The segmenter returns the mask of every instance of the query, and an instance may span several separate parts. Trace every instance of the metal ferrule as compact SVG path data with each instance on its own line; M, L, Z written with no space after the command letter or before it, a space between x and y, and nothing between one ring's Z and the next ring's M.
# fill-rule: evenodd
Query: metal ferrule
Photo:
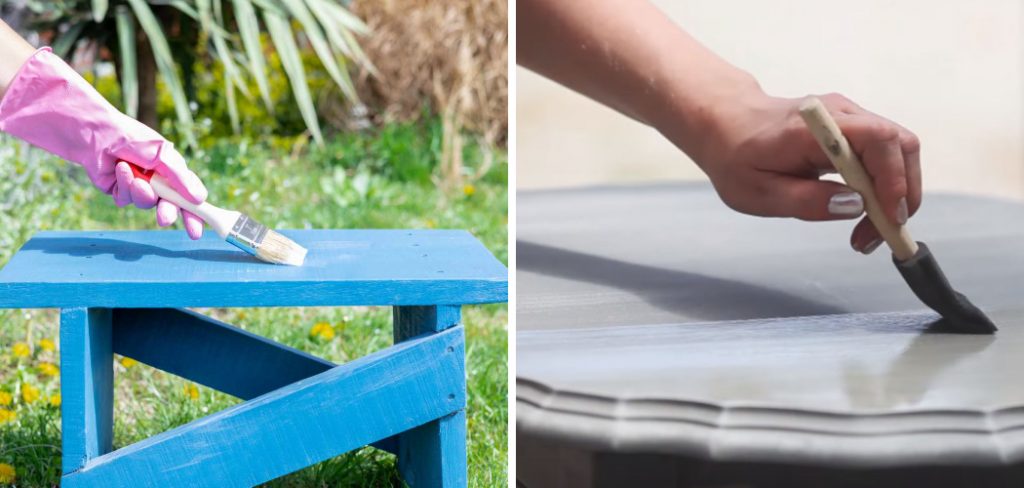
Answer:
M257 251L269 229L267 226L260 223L244 214L242 214L236 221L233 227L227 236L226 241L247 252L255 256Z

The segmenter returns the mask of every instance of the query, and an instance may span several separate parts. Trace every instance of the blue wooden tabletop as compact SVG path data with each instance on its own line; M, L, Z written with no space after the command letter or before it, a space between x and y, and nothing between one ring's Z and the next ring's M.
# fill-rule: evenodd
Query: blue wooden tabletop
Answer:
M298 230L281 232L309 250L304 266L294 267L263 263L221 240L209 230L199 241L191 241L182 231L39 232L27 242L0 272L0 308L98 307L204 307L474 304L507 301L507 269L471 233L454 230Z

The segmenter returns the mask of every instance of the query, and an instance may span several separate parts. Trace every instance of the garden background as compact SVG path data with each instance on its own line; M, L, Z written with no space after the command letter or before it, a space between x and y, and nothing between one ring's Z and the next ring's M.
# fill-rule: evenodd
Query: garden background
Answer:
M459 1L400 0L339 2L332 0L199 0L53 1L12 0L3 2L3 18L36 45L51 45L119 108L154 126L177 145L210 190L210 202L242 211L275 228L467 228L507 265L507 3L501 0ZM60 422L58 317L55 310L0 311L0 485L55 486L60 478ZM5 136L0 147L0 266L36 231L50 229L155 229L153 211L116 208L109 196L96 192L81 169ZM507 486L507 306L466 307L469 457L470 486ZM391 316L388 307L342 308L205 309L201 311L255 333L339 363L391 345ZM120 356L115 363L115 447L124 446L237 403L237 399L185 381ZM274 481L271 486L398 486L393 456L366 447Z

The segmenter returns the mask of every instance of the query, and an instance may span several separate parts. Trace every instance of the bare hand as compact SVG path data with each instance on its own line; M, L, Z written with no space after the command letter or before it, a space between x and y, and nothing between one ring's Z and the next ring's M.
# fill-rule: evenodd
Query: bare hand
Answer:
M761 95L740 103L730 104L711 117L714 122L699 150L692 155L709 176L722 200L734 210L757 216L790 217L812 221L852 219L863 215L863 203L859 194L839 183L819 179L821 175L836 171L807 128L798 113L799 99L783 99ZM912 132L885 118L865 110L841 95L831 94L820 97L872 177L877 195L887 217L902 225L920 207L922 195L919 140ZM859 252L870 253L882 243L881 236L865 216L855 227L851 236L851 246Z

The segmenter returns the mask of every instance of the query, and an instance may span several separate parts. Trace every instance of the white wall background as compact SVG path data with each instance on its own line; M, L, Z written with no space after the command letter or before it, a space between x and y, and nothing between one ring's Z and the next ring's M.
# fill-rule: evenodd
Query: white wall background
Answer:
M1024 77L1024 3L1020 0L863 0L853 1L817 0L762 1L752 0L655 0L656 4L690 33L731 62L755 75L767 92L784 97L837 91L865 107L905 125L921 137L925 188L1024 198ZM688 180L705 178L687 158L655 132L520 67L517 94L517 174L519 189L573 186L638 181Z

